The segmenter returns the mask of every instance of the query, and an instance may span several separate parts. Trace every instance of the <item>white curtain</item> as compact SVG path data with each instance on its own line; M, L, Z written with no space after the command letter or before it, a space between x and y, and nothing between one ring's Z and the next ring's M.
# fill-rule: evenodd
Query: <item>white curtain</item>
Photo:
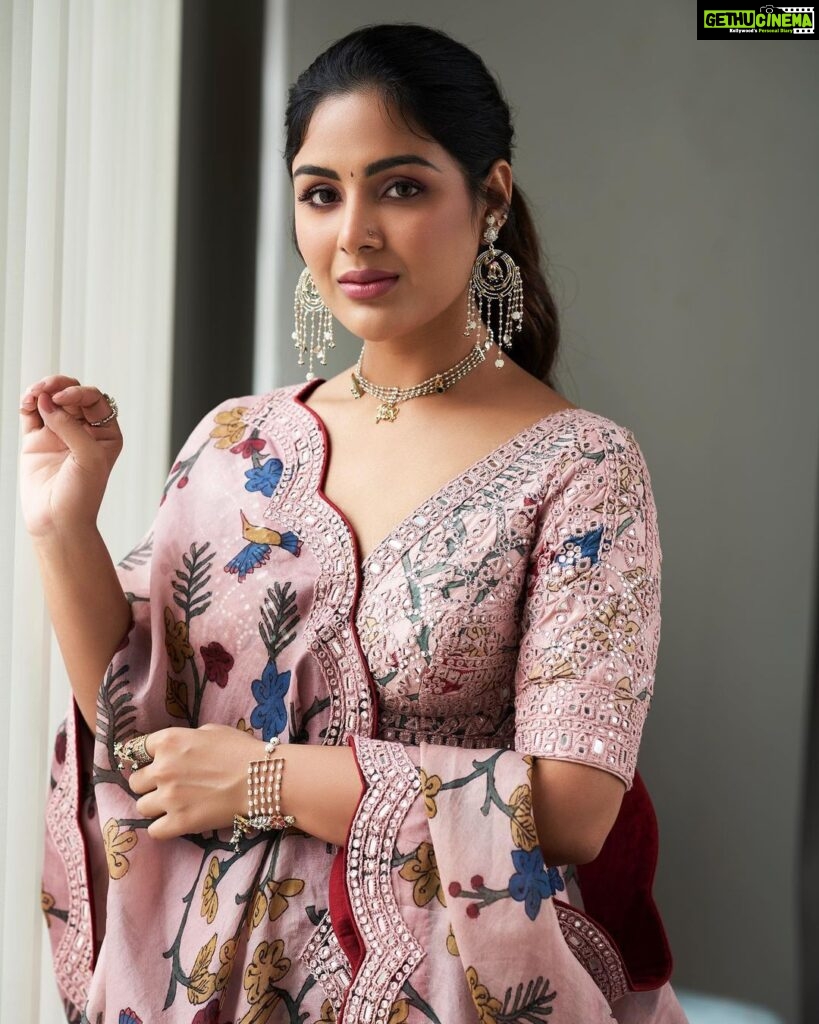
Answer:
M292 380L296 360L290 335L293 329L292 312L294 278L290 282L286 277L288 266L285 249L289 242L289 228L291 215L290 183L283 161L284 119L290 74L288 45L290 10L288 0L266 0L262 74L262 98L260 134L260 176L256 263L254 367L254 392L262 393Z
M32 550L23 528L17 500L18 398L27 383L59 370L99 386L118 398L126 448L112 476L99 525L116 560L148 526L167 468L172 325L181 0L0 0L0 438L0 799L0 1021L55 1022L63 1018L50 970L39 897L43 805L47 789L50 742L67 703L68 687L44 611Z

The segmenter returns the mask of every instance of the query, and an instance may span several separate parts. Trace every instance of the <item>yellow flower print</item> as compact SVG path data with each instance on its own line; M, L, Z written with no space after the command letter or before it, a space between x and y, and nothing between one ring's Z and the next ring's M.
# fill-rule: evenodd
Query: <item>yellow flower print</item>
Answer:
M436 775L428 776L422 767L420 773L421 788L424 798L426 813L428 818L434 818L437 813L437 805L435 801L436 796L440 790L442 783L441 778Z
M615 688L615 693L616 705L620 711L627 711L629 706L635 700L631 682L628 677L622 677L617 682Z
M244 717L242 717L236 722L236 727L238 730L246 732L254 736L254 731L253 727L247 724Z
M535 758L533 755L523 755L523 761L529 766L527 769L527 776L531 785L532 780L533 769Z
M130 865L125 853L131 850L137 843L137 834L133 828L127 828L120 831L119 822L114 818L110 818L103 828L103 838L108 867L108 872L111 879L121 879L127 872Z
M41 889L41 909L45 916L47 927L51 928L51 917L48 912L55 906L55 901L54 897L43 889Z
M197 955L191 972L187 991L189 1002L196 1005L206 1002L215 993L216 975L208 970L215 951L218 936L214 933L210 940L202 947Z
M250 916L248 923L248 936L257 928L264 918L268 908L268 901L264 892L260 890L256 892L252 905Z
M574 676L575 670L572 662L562 655L556 655L545 661L539 661L534 664L527 675L527 682L543 686L554 684L562 679L569 679Z
M611 650L616 639L619 648L627 653L633 653L636 648L635 639L640 631L639 623L628 618L628 608L625 601L615 599L606 603L597 613L596 617L600 625L594 627L592 634L595 641L606 650Z
M510 821L512 838L516 847L528 852L534 849L538 844L538 840L533 812L532 790L528 784L520 784L513 792L508 803L514 809Z
M501 1003L496 999L490 996L488 989L480 983L474 967L470 966L466 972L466 976L472 998L479 1015L480 1024L497 1024L497 1015L501 1010Z
M269 988L281 979L290 970L291 960L283 956L284 944L280 938L271 943L262 942L257 946L252 959L246 970L244 978L244 987L247 993L247 999L250 1004L257 1004L267 993Z
M618 486L616 492L612 495L615 502L614 513L618 517L631 511L631 504L633 476L631 468L627 465L621 465L618 472ZM601 501L591 508L601 517L607 515L609 511L605 506L605 502ZM608 497L610 502L612 496Z
M325 999L322 1004L320 1017L314 1024L335 1024L336 1016L332 1004L329 999Z
M476 657L485 657L488 653L489 627L484 624L473 624L464 629L462 633L463 638L467 641L462 650L465 655Z
M288 907L288 899L300 894L303 890L305 883L302 879L289 878L279 881L272 880L267 883L270 894L268 908L269 919L273 921L282 915Z
M459 952L456 939L451 925L450 923L448 934L446 940L446 947L448 952L453 956L459 956Z
M238 940L235 938L226 941L221 947L219 953L220 966L216 975L215 986L215 991L221 991L226 987L230 974L238 945Z
M237 407L216 414L214 421L217 425L210 433L210 437L216 438L215 447L225 449L237 444L242 439L247 427L243 417L247 410L243 407Z
M213 856L210 861L207 874L204 880L200 911L200 915L205 918L208 924L212 924L218 911L218 896L216 888L220 872L220 866L217 857Z
M624 572L624 576L631 586L634 591L640 591L644 586L648 579L648 575L645 566L640 565Z
M166 606L164 611L165 633L165 645L174 672L180 673L184 667L186 660L193 657L194 651L188 640L188 624L184 621L177 621L171 608Z
M428 905L436 897L441 905L445 905L435 853L431 843L424 841L419 846L415 852L415 856L405 862L399 870L400 876L408 881L414 882L413 891L413 898L416 906L422 907Z
M381 639L383 634L379 620L374 617L366 617L359 631L359 635L362 643L367 647L372 647Z
M280 1001L280 997L276 992L271 992L261 998L257 1003L253 1004L247 1012L241 1019L237 1021L237 1024L269 1024L273 1016L275 1010Z
M407 998L403 998L395 1001L392 1005L390 1015L388 1020L388 1024L403 1024L407 1021L409 1014L409 1002Z

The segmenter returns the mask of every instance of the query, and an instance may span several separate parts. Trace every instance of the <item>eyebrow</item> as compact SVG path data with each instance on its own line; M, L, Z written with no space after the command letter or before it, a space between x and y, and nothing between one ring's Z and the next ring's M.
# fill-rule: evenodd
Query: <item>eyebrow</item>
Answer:
M369 164L365 168L365 177L370 177L393 167L412 164L424 166L440 172L439 168L423 157L413 154L404 154L385 158ZM332 169L315 165L303 165L294 170L293 177L303 174L326 177L335 180L341 180L339 174Z

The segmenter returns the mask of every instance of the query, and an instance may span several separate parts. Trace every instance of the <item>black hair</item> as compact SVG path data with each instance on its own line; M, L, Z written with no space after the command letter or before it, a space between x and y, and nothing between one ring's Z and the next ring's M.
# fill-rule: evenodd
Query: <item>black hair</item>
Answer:
M371 88L414 129L419 129L445 148L461 168L474 203L485 201L498 210L505 208L504 196L490 194L483 183L498 158L511 162L514 132L509 107L492 75L478 54L441 31L426 26L405 23L369 25L356 30L337 41L315 59L290 88L285 120L286 134L284 157L290 174L294 157L301 147L316 107L326 98ZM542 268L539 237L523 193L515 183L507 219L495 244L513 258L520 268L524 293L523 331L513 333L512 360L550 386L560 337L557 308Z

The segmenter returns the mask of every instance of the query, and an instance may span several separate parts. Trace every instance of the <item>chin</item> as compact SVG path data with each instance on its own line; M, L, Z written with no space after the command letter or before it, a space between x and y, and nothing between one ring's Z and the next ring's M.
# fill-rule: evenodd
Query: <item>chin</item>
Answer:
M424 322L404 320L387 310L373 310L367 311L358 311L349 316L338 316L339 320L348 331L357 336L371 342L377 342L396 338L421 328Z

